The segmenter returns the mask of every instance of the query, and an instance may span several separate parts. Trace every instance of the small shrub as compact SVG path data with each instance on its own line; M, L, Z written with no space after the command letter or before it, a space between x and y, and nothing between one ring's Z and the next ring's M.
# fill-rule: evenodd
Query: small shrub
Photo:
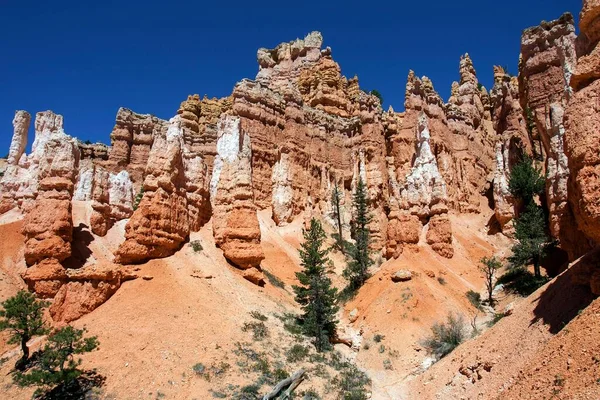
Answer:
M446 280L442 277L441 276L437 278L437 281L442 285L446 285Z
M384 369L389 370L393 370L393 366L391 360L389 359L387 359L383 361L383 363Z
M368 399L366 386L370 385L371 381L365 373L357 368L353 365L348 365L340 374L338 378L334 380L337 384L340 390L340 398L346 400L364 400Z
M137 210L142 199L144 194L144 189L142 186L139 192L136 196L134 200L133 207L132 207L134 211Z
M285 288L285 283L280 279L267 270L263 268L263 272L267 278L270 283L274 286L280 288Z
M450 353L452 351L465 340L465 333L464 320L462 316L449 313L447 317L447 323L436 323L431 327L432 335L424 340L422 344L427 350L431 354L439 359Z
M495 313L493 318L487 323L489 328L493 326L499 321L506 316L502 313Z
M273 372L273 379L277 382L278 382L287 378L290 376L288 372L286 370L279 368Z
M375 334L373 338L374 342L379 343L385 338L385 336L380 334Z
M241 395L237 398L240 400L253 400L256 398L258 398L260 387L258 384L250 384L252 385L247 385L241 388Z
M469 290L466 294L466 296L469 301L475 308L480 309L481 309L481 294L472 290Z
M223 393L224 392L219 392L213 391L211 390L212 397L215 398L227 398L227 394Z
M261 341L270 335L269 334L267 326L262 322L248 322L243 324L242 331L244 332L253 331L253 339L257 341Z
M265 321L269 318L257 311L251 311L250 313L251 317L252 317L257 320L265 322L263 321Z
M380 354L385 352L385 346L382 344L380 345L378 350Z
M199 240L195 240L190 242L190 245L195 253L197 253L203 251L203 246L202 246L200 241Z
M298 395L299 399L304 400L321 400L321 398L317 391L311 388L304 391L299 392Z
M298 362L302 361L308 356L309 352L309 348L305 346L299 344L295 344L287 351L286 356L288 362Z
M90 145L93 143L88 139L84 141L84 144L89 145Z
M370 343L367 341L366 340L363 344L362 348L364 349L362 350L369 350L370 348Z
M195 373L199 375L203 375L206 371L206 367L201 363L196 363L192 368Z

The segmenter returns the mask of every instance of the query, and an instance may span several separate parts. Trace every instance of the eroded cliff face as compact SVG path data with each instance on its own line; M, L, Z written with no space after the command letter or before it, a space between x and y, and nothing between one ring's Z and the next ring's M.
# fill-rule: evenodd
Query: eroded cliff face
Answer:
M533 153L540 159L544 159L544 168L546 175L546 199L549 212L549 225L552 236L559 240L563 248L568 250L572 259L585 253L589 248L577 227L568 200L569 163L564 147L565 128L564 123L565 110L573 92L570 83L577 64L575 45L576 38L574 20L571 14L565 14L558 19L523 31L521 43L521 56L519 70L519 98L527 120L527 125L533 146Z
M596 246L600 241L600 191L598 190L600 171L600 112L598 99L600 95L600 48L598 44L600 40L600 0L585 0L580 17L580 35L577 39L577 65L571 78L573 93L567 105L564 120L564 148L568 161L568 200L578 228L589 241L581 241L589 246ZM600 268L591 274L593 282L597 282L600 275Z
M501 67L494 68L494 86L489 92L480 84L470 55L462 56L448 103L439 96L430 79L409 73L405 91L405 112L383 111L378 98L361 90L357 78L345 78L318 31L272 49L258 49L259 70L254 80L244 79L236 84L230 97L219 99L192 95L182 102L170 121L120 108L111 135L111 146L83 143L63 134L62 117L51 112L37 113L32 154L25 155L30 114L18 110L13 121L14 131L5 173L0 183L0 213L16 207L26 213L26 262L32 266L24 276L34 291L57 300L52 312L57 319L70 320L92 309L113 294L125 276L117 269L77 274L62 265L69 256L72 233L71 200L85 202L92 209L89 222L92 233L103 237L117 221L128 219L124 241L115 253L115 263L128 264L173 255L194 231L200 230L211 218L215 243L250 282L264 283L260 267L264 257L257 211L270 208L275 224L282 226L299 217L307 221L314 216L333 223L331 196L336 185L342 194L343 235L350 238L351 197L359 179L365 181L370 199L372 248L389 258L398 256L404 248L424 241L443 257L454 257L453 239L449 213L477 213L493 202L497 221L504 234L512 233L512 221L518 209L507 188L511 169L524 153L543 158L548 176L546 196L552 234L574 258L600 240L596 177L599 161L595 122L598 69L596 20L599 13L596 1L586 1L582 15L580 38L575 38L573 19L569 15L523 32L519 78L509 76ZM136 211L134 198L144 191Z

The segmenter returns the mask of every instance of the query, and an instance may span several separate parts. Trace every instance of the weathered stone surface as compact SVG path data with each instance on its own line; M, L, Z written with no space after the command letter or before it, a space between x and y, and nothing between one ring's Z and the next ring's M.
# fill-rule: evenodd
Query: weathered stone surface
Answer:
M494 66L494 86L490 93L493 127L496 135L495 140L495 158L496 162L493 183L493 193L496 219L504 233L510 234L514 231L513 219L516 214L516 204L509 191L508 184L511 170L514 165L519 162L524 154L531 154L531 142L527 130L522 107L519 101L518 89L519 87L517 78L510 76L502 67Z
M154 140L158 136L164 136L168 126L168 122L151 115L145 114L138 114L126 108L120 108L117 113L115 126L110 136L111 140L111 147L106 165L109 172L117 173L124 169L128 171L133 182L140 186L144 179L145 175L146 167Z
M30 114L25 111L21 110L15 112L15 116L13 120L14 133L13 134L9 150L7 161L9 165L17 165L25 151L27 143L28 131L31 119Z
M539 26L524 30L521 42L521 60L519 70L519 79L520 101L526 115L529 132L534 145L533 150L536 155L545 159L546 185L546 199L549 211L549 225L552 236L559 240L561 247L569 251L571 260L589 250L577 228L568 201L568 180L570 175L567 157L564 150L564 142L565 128L563 123L565 110L572 93L570 82L577 63L575 44L576 39L573 15L567 13L557 20L543 23Z
M396 272L391 276L391 280L394 282L401 282L410 281L412 278L412 273L408 270L406 270L402 269L404 270L399 270Z
M225 257L234 264L243 269L258 267L264 256L260 243L261 234L252 193L252 172L251 161L252 153L249 135L241 129L239 117L225 116L218 123L217 157L215 159L211 183L211 196L213 203L213 231L216 243L223 251Z
M600 31L598 23L600 14L600 2L593 0L586 0L580 18L580 36L577 43L578 57L577 64L571 80L574 92L567 106L564 122L564 140L565 152L568 158L569 182L569 192L568 199L579 230L596 245L600 240L600 108L598 99L600 95L600 75L596 72L600 70L600 46L598 42L600 38Z
M46 258L53 258L61 262L71 254L70 243L72 238L71 198L73 193L75 177L79 161L79 152L73 140L61 131L38 142L36 150L38 167L39 192L32 208L26 215L23 230L26 239L25 248L25 260L29 266Z
M126 226L125 241L115 253L115 261L124 264L144 262L149 259L165 257L174 253L188 237L190 230L185 181L183 158L183 135L180 118L176 116L170 120L170 125L165 136L156 136L150 153L146 170L146 177L143 184L144 194L138 208L133 214Z

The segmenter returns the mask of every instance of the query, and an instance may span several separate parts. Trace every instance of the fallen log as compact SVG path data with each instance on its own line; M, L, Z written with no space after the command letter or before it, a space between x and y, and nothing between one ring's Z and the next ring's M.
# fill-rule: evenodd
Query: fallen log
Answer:
M304 369L300 369L293 374L289 377L279 382L273 389L270 393L264 395L263 400L270 400L276 398L283 390L287 388L285 392L282 397L282 400L289 399L292 393L297 387L304 379L305 371Z

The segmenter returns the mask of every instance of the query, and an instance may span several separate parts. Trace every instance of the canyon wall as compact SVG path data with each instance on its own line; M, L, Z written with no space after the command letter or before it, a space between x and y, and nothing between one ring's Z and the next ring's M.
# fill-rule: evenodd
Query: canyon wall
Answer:
M257 211L269 209L276 224L282 226L297 218L321 218L333 225L331 197L335 186L341 192L343 235L350 239L351 199L359 178L365 182L370 200L372 249L389 258L398 257L406 246L428 245L442 257L453 258L454 250L450 214L476 213L494 208L492 223L509 236L520 205L510 196L508 181L512 167L527 153L540 162L547 176L544 203L548 210L551 234L572 259L585 253L600 241L598 126L597 94L600 63L597 56L599 4L591 0L584 2L578 38L570 14L523 31L518 78L499 67L494 68L494 86L489 91L479 83L472 58L467 54L461 57L449 100L444 102L429 79L409 72L405 90L405 111L383 110L379 98L361 89L357 77L345 78L319 32L270 49L262 48L257 51L258 72L255 78L238 81L230 96L220 99L191 95L180 104L169 121L121 108L117 113L110 146L80 142L64 133L62 116L49 112L37 113L31 154L25 154L30 118L28 112L18 110L13 121L13 136L0 185L0 214L16 208L25 214L25 259L29 267L24 277L32 290L45 297L55 297L52 313L59 320L74 319L105 301L129 275L119 266L94 273L67 268L73 238L72 201L84 202L90 209L89 226L94 235L105 236L116 222L127 219L124 242L115 250L115 263L133 264L171 255L210 220L216 245L245 278L261 286L264 282L260 266L264 257ZM590 271L591 281L598 281L597 272Z

